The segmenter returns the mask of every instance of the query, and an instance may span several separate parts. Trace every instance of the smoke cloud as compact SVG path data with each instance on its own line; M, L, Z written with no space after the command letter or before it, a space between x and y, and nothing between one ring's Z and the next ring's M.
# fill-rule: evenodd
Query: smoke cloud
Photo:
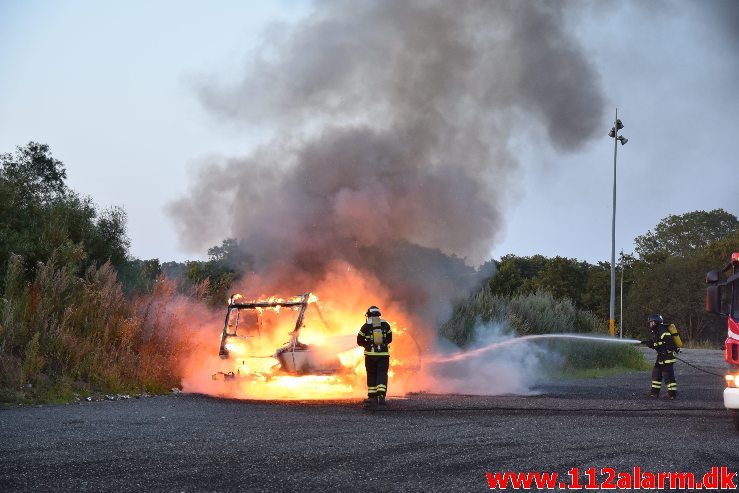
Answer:
M519 129L545 134L555 150L576 151L602 127L603 98L598 75L568 28L565 6L560 3L463 1L320 1L310 15L292 27L270 30L261 51L249 60L243 78L233 83L204 82L198 89L203 103L217 117L247 126L272 128L274 137L247 156L212 163L200 169L187 195L168 206L180 232L183 246L200 251L228 236L238 237L261 271L310 288L311 283L325 275L329 264L339 260L376 276L394 297L415 313L431 314L431 323L445 315L451 298L462 295L476 281L472 267L486 259L504 224L504 207L517 180L517 162L508 143Z
M519 394L533 394L535 385L546 381L543 362L548 361L549 367L562 362L562 357L534 343L515 340L511 329L499 323L478 324L475 328L475 339L463 354L441 341L438 352L427 364L424 370L429 377L421 381L420 390L436 393L452 393L486 395ZM476 350L483 350L492 345L500 345L494 349L476 354ZM456 361L448 355L461 356Z

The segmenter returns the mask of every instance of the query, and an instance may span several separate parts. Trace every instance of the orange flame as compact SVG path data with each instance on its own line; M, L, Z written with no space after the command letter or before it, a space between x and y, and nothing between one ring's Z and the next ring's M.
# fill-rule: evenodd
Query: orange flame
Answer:
M402 394L422 384L419 371L421 360L420 348L426 342L422 336L422 322L413 318L403 307L393 301L381 284L372 274L362 272L343 262L336 262L314 288L321 296L321 302L315 295L311 296L298 337L299 341L310 346L312 355L332 370L300 375L286 373L275 356L276 350L289 342L294 329L299 307L278 307L240 314L238 337L230 337L227 344L231 358L222 361L217 355L219 339L223 326L208 328L214 351L210 354L197 355L186 362L182 388L187 391L234 398L283 400L299 400L357 398L366 395L366 379L363 350L356 345L356 334L363 323L365 310L372 305L380 306L393 331L393 341L390 346L391 368L388 390L390 394ZM263 296L258 298L276 303L297 300ZM233 378L213 380L211 376L215 371L221 376L233 374ZM239 294L232 299L244 299ZM288 359L294 355L287 353Z

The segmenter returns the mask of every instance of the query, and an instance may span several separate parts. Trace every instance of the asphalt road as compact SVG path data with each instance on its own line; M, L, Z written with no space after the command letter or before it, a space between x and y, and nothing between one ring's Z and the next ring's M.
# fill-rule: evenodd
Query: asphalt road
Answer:
M648 372L596 379L559 382L542 386L540 396L477 396L413 395L391 401L386 411L366 412L355 402L279 403L227 400L185 394L148 398L7 409L0 411L0 491L487 491L486 471L556 471L563 475L569 468L608 467L629 472L635 465L650 471L691 471L701 476L713 466L727 466L735 471L739 462L739 438L722 403L723 379L697 371L679 362L676 368L681 395L678 401L655 401L644 397L650 381ZM720 351L688 350L681 357L720 374L724 367Z

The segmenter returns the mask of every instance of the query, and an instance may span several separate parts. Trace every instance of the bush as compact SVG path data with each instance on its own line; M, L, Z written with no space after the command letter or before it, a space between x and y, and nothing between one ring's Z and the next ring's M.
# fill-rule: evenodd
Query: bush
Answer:
M555 334L560 333L586 333L607 334L607 323L589 312L578 309L569 299L557 300L549 293L540 290L535 293L506 297L494 295L488 283L476 293L456 306L453 316L440 328L440 334L463 348L474 340L477 328L480 324L497 323L509 328L511 335ZM553 340L544 342L536 342L561 355L565 369L592 369L620 368L642 369L646 366L642 355L632 346L572 340Z
M540 290L534 293L507 297L495 295L487 283L479 291L457 305L451 318L440 328L440 334L463 348L472 341L477 323L500 322L507 324L517 335L555 333L577 333L606 332L606 323L589 312L576 308L569 299L556 300L550 293Z

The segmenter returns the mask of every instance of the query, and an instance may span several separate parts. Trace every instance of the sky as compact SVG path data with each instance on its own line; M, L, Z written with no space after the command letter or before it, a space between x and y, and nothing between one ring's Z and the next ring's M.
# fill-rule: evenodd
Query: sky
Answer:
M55 156L66 164L69 187L91 196L100 207L121 206L127 211L132 254L137 257L181 260L205 257L205 248L181 241L171 205L189 195L205 164L248 156L257 146L272 143L279 126L252 124L247 126L218 114L204 101L202 87L216 87L241 79L255 56L272 57L273 40L312 15L312 3L285 0L272 2L150 2L16 1L0 0L0 153L33 140L49 144ZM502 202L503 224L490 241L489 254L497 259L504 254L562 256L595 262L610 259L614 141L607 136L617 107L628 143L618 148L617 250L633 251L633 238L648 231L667 215L721 208L739 216L739 198L736 192L736 116L739 112L736 82L739 78L739 2L725 1L622 2L608 6L578 0L564 3L563 28L573 36L593 70L602 95L602 129L575 149L564 149L547 137L539 124L520 117L504 135L517 166Z

